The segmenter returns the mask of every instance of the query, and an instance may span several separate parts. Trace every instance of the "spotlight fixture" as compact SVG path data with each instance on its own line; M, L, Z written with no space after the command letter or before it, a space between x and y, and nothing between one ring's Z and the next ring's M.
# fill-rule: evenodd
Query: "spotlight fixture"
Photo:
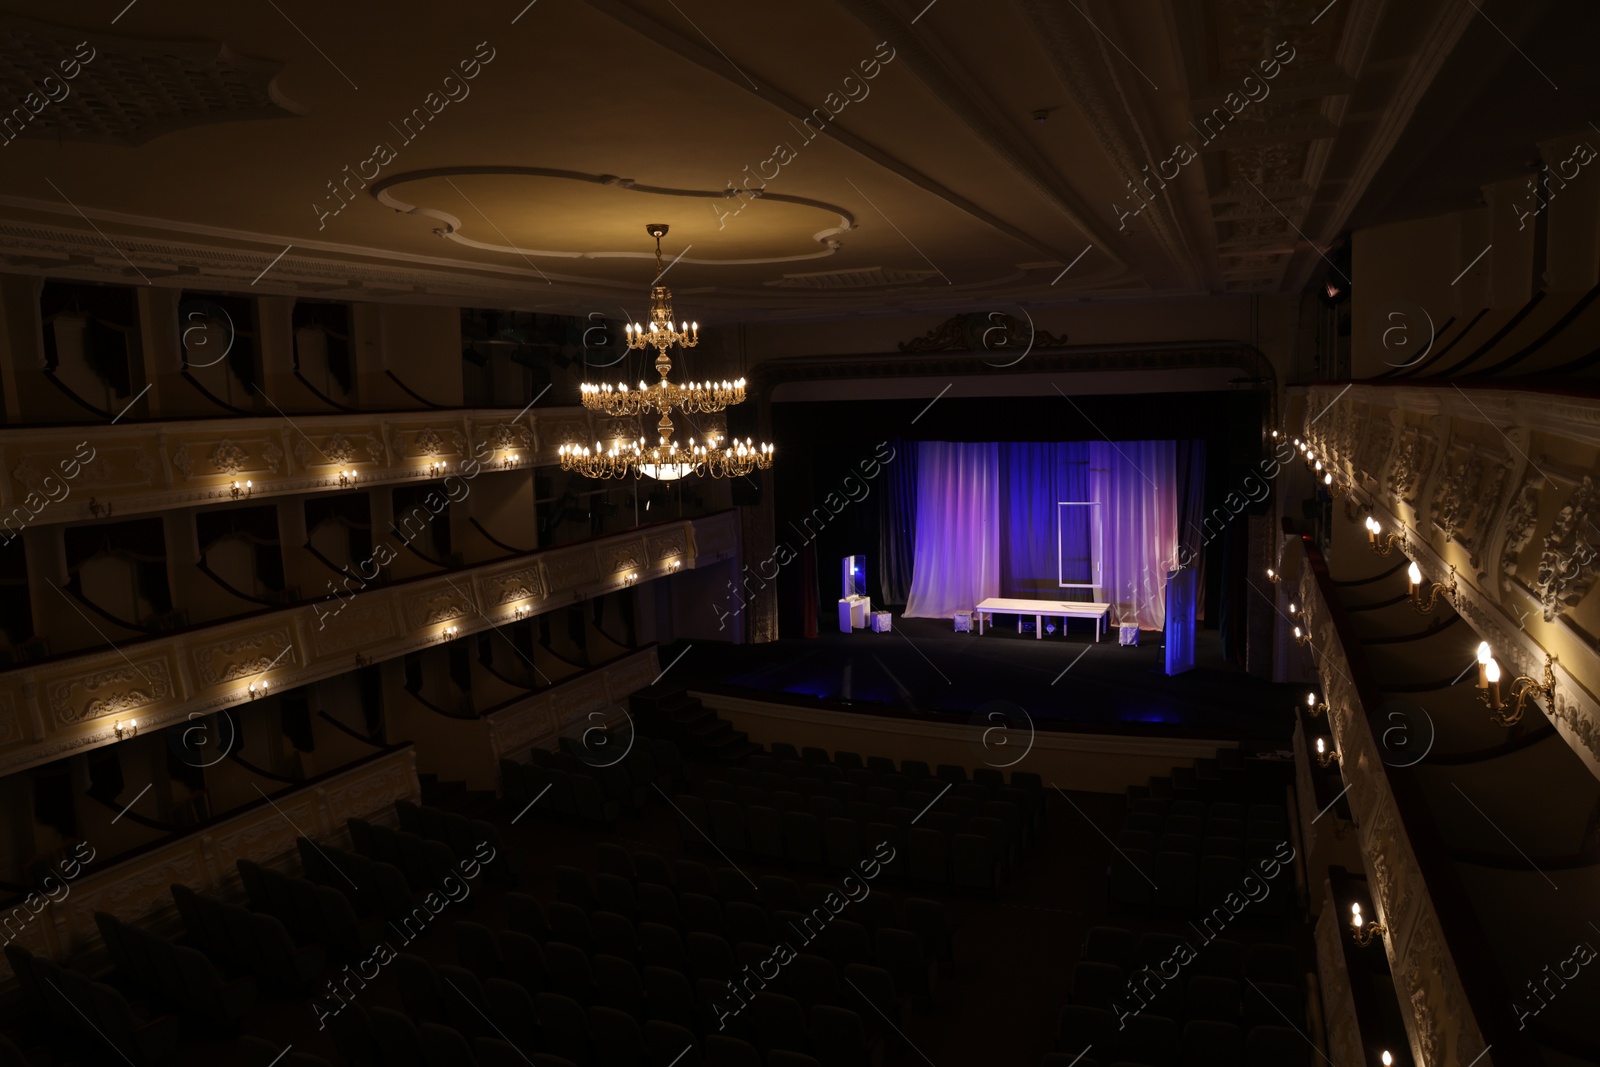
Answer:
M247 499L252 495L253 489L253 481L247 480L241 484L238 480L234 480L231 486L231 495L234 500Z
M1500 684L1501 670L1497 662L1489 653L1489 646L1484 641L1478 648L1480 701L1490 710L1493 721L1502 726L1509 727L1519 722L1530 703L1541 697L1545 702L1548 713L1553 716L1555 711L1553 666L1557 657L1547 653L1541 680L1523 674L1512 679L1509 695L1512 703L1508 704L1502 699Z
M1351 921L1352 935L1357 945L1364 947L1370 944L1375 936L1382 936L1386 934L1386 929L1383 924L1376 922L1365 922L1360 903L1353 903L1351 907L1352 911Z
M138 734L138 719L133 719L125 723L120 720L114 723L113 729L118 741L130 739Z
M1326 767L1340 759L1341 755L1338 750L1328 750L1324 738L1319 737L1316 742L1316 748L1318 761L1321 766Z
M1308 692L1306 696L1306 703L1308 714L1314 717L1321 715L1329 710L1328 705L1324 702L1317 702L1315 692Z
M1413 561L1408 564L1407 573L1409 586L1408 594L1414 607L1422 614L1430 614L1436 607L1441 593L1447 595L1454 606L1457 594L1456 568L1452 565L1450 569L1450 579L1448 584L1433 582L1425 601L1419 587L1423 584L1423 577L1417 563Z
M1369 544L1375 553L1384 557L1389 556L1398 545L1403 551L1407 538L1407 528L1402 524L1399 534L1383 535L1381 524L1373 516L1368 516L1364 524L1368 534Z

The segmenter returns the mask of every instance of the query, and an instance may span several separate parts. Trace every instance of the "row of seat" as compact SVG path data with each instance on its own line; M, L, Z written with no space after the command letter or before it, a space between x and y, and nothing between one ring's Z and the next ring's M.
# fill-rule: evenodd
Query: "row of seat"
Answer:
M884 856L880 874L892 879L905 878L916 884L995 892L1004 881L1008 867L1008 845L1003 823L971 819L953 834L914 825L904 828L886 811L883 819L863 826L849 818L820 819L806 811L781 812L771 807L710 800L681 794L673 800L678 812L680 841L686 849L712 847L723 855L748 855L765 862L854 871L867 859ZM971 822L983 823L972 833Z
M833 766L842 771L864 770L885 774L901 773L914 778L933 778L957 784L968 781L968 773L963 766L943 763L932 769L927 762L918 760L901 760L897 768L894 760L880 756L865 757L850 751L837 751L831 757L826 749L814 746L798 748L787 742L773 742L768 747L768 753L749 756L746 764L756 770L770 769L768 763L796 761L812 766ZM1005 785L1005 774L992 766L972 769L970 781L996 785ZM1042 790L1042 780L1038 774L1013 770L1010 784L1038 791Z
M515 885L515 876L508 851L494 825L482 819L471 819L460 814L400 799L395 804L400 830L426 839L444 843L451 851L458 863L488 855L495 857L491 861L482 865L484 877L506 885Z
M1165 962L1192 951L1195 959L1185 967L1190 973L1238 980L1290 984L1300 984L1304 974L1298 953L1292 946L1275 943L1255 943L1247 949L1240 942L1223 938L1185 938L1165 933L1146 933L1139 935L1122 927L1096 926L1087 932L1081 955L1084 960L1111 964L1129 972L1143 967L1158 968Z
M572 773L562 769L503 759L499 762L503 800L515 811L531 810L538 815L573 819L611 832L622 816L624 803L607 795L602 789L599 773Z
M1218 925L1261 918L1281 918L1290 912L1295 885L1291 869L1279 863L1275 879L1265 879L1261 866L1266 858L1248 861L1224 855L1199 856L1189 851L1149 851L1133 848L1119 848L1112 861L1107 897L1112 905L1140 908L1152 906L1170 910L1186 917L1216 916ZM1236 910L1228 906L1229 902L1241 906Z
M1005 800L1016 804L1035 829L1042 821L1044 810L1042 786L1038 775L1014 771L1012 785L990 777L972 782L950 782L926 774L926 765L908 761L908 766L921 766L923 774L907 774L894 770L854 769L842 770L834 765L791 760L764 763L753 755L745 767L729 769L729 780L735 785L754 785L773 791L796 791L807 797L825 792L845 801L874 799L885 807L911 803L903 798L908 793L986 801ZM874 795L870 790L888 790Z
M735 1003L728 987L737 963L749 963L753 975L772 955L769 946L740 945L737 959L727 943L709 935L691 935L688 951L672 931L644 930L635 960L603 951L586 952L562 941L544 942L514 930L492 932L476 923L460 922L454 926L460 967L436 972L465 992L474 988L463 972L479 983L496 1011L511 1015L526 1008L522 998L551 992L584 1007L602 1005L625 1011L641 1019L665 1020L700 1035L744 1031L739 1016L724 1017ZM910 1001L887 968L853 962L841 968L825 957L803 952L786 962L766 984L767 990L792 997L807 1009L818 1004L849 1007L863 1015L873 1036L898 1041L903 1004ZM466 1010L453 991L440 999L443 981L434 981L414 968L397 970L409 1010L427 1016L436 1004L446 1017ZM506 988L504 982L519 986L521 993Z
M52 1039L70 1039L79 1046L85 1062L110 1063L120 1059L136 1065L155 1064L167 1059L177 1048L181 1037L181 1022L175 1015L139 1013L117 989L42 957L37 957L12 942L3 949L27 1000L27 1009L35 1018L48 1023Z
M354 850L364 856L397 867L404 873L410 889L418 892L439 891L446 879L462 877L458 859L450 847L441 841L427 839L408 831L395 829L351 816L346 822ZM318 871L319 876L330 872Z
M248 1016L256 1003L255 982L247 977L224 983L207 957L197 949L182 946L123 922L108 913L97 912L93 915L112 959L115 972L127 988L162 1002L165 1008L217 1026L232 1027Z
M625 752L620 761L634 777L645 783L656 782L664 789L681 788L688 784L687 767L677 746L669 740L639 732L617 741L608 731L603 740L592 730L577 736L564 735L559 738L557 750L590 765L605 765L617 760L616 749L621 748ZM539 750L530 757L537 763L543 756Z
M569 1055L559 1055L499 1037L468 1038L454 1028L438 1023L415 1024L404 1014L384 1007L350 1007L350 1018L358 1021L371 1051L346 1055L354 1065L380 1064L384 1067L652 1067L865 1067L871 1061L851 1051L835 1052L850 1021L837 1014L844 1009L820 1012L806 1036L828 1059L776 1048L764 1058L754 1045L738 1038L717 1034L700 1039L680 1026L654 1019L641 1025L630 1015L601 1006L565 1019L563 1033ZM555 1018L554 1002L547 1000L543 1008ZM264 1058L250 1067L272 1067Z
M412 1021L445 1024L469 1038L500 1037L520 1047L550 1052L580 1063L592 1058L614 1063L600 1052L587 1021L598 1007L627 1018L635 1031L639 1020L668 1021L702 1037L726 1033L756 1044L764 1053L779 1049L806 1052L810 1047L807 1021L820 1006L844 1013L831 1016L824 1029L844 1028L824 1041L835 1053L864 1052L874 1041L857 1012L819 1001L808 1005L782 993L750 991L747 1004L735 999L725 979L699 979L695 1000L689 1000L687 979L653 967L649 992L630 962L601 954L589 960L571 954L549 952L547 958L568 957L563 967L580 961L582 969L564 976L577 986L531 993L523 984L499 977L481 981L469 968L431 965L410 953L397 956L394 965L405 1009ZM546 950L571 948L552 942Z
M805 912L827 906L830 895L842 892L840 886L826 882L799 883L782 875L760 875L753 881L732 867L709 868L693 860L676 860L671 870L659 856L631 851L607 842L597 846L599 870L592 883L585 872L562 866L554 868L559 899L587 910L618 910L610 904L629 900L605 877L621 879L633 885L642 919L676 925L677 911L669 907L658 891L643 886L665 887L677 893L696 893L720 901L724 906L737 901L779 910ZM871 892L850 904L850 916L872 930L885 926L911 930L922 940L926 955L943 963L954 964L955 939L944 905L937 901L909 896L902 907L889 893Z
M1207 975L1192 975L1185 980L1161 981L1156 973L1130 972L1111 964L1083 960L1073 966L1070 1006L1104 1009L1120 1015L1122 1011L1148 1012L1177 1020L1224 1022L1246 1026L1277 1025L1286 1018L1301 1026L1303 1022L1303 996L1297 986L1251 980L1247 987L1259 995L1247 995L1239 980Z
M328 844L321 844L300 836L295 841L305 876L311 882L343 892L359 915L378 915L389 921L401 921L412 913L415 903L405 872L397 866Z
M1183 1025L1163 1017L1142 1015L1128 1019L1120 1030L1115 1025L1092 1040L1044 1057L1044 1067L1096 1067L1101 1064L1119 1067L1310 1067L1313 1046L1298 1031L1278 1026L1257 1026L1245 1033L1234 1024L1196 1020Z
M319 944L332 953L347 958L363 957L384 938L384 920L377 916L359 918L346 895L334 888L268 868L242 858L236 861L252 910L276 917L300 944Z
M745 902L729 902L725 911L711 898L684 893L681 925L649 921L635 923L622 915L604 911L587 912L563 901L542 905L530 898L512 902L508 913L513 932L525 934L542 945L542 957L549 968L558 957L563 966L574 955L608 955L639 964L679 970L697 979L725 980L738 974L746 963L757 969L780 942L796 951L817 954L841 968L853 963L882 966L894 975L897 989L925 1004L932 990L934 965L939 961L938 948L931 951L918 932L885 925L871 929L859 922L834 916L826 909L810 912L765 909ZM470 956L475 966L491 972L496 965L488 939L478 934Z
M1029 814L1036 804L1024 791L972 785L957 787L960 793L906 789L903 793L887 787L865 788L849 782L823 782L813 779L787 779L769 771L756 776L746 772L747 778L759 779L759 784L707 780L700 794L707 800L728 800L745 806L764 805L783 811L804 811L821 818L850 818L863 826L872 821L891 821L903 826L915 824L951 833L958 832L965 820L980 818L999 819L1004 825L1009 848L1021 855L1031 847L1037 828Z
M322 971L326 963L326 950L320 945L296 946L284 924L272 916L260 913L198 893L186 886L174 884L170 889L190 944L200 949L212 962L232 971L250 974L281 989L302 993Z
M1151 814L1164 818L1197 818L1203 821L1232 819L1266 827L1287 825L1287 812L1282 804L1256 802L1247 804L1233 801L1215 801L1208 803L1202 800L1147 797L1135 797L1128 800L1128 812Z

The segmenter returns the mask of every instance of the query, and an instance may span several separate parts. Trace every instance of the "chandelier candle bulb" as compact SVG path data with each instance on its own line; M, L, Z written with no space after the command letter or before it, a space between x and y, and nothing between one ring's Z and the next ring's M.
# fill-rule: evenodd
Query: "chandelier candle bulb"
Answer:
M1477 651L1478 680L1477 687L1481 689L1486 689L1488 684L1487 675L1487 665L1491 657L1491 650L1488 642L1484 641L1479 644Z
M1422 581L1422 577L1419 566L1413 561L1408 565L1407 574L1409 585L1409 594L1414 595Z

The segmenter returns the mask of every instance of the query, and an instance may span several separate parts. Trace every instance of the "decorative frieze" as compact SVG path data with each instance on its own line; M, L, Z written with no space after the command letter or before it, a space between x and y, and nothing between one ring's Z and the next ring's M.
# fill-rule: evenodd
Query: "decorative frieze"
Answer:
M461 637L511 621L514 606L535 614L615 586L621 578L609 565L630 559L640 582L669 574L698 562L692 552L647 560L642 535L630 533L504 560L452 574L437 575L269 613L209 629L163 637L0 673L0 772L7 773L117 740L111 726L116 718L138 718L142 729L159 729L194 713L208 713L249 700L248 683L260 676L275 688L304 684L349 670L355 652L373 660L396 656L437 642L442 624L458 626ZM737 514L728 512L653 528L649 536L682 545L726 543L736 538ZM563 698L562 713L587 711L618 698L604 677L584 677ZM36 686L42 713L35 728L27 728L23 719ZM648 666L636 665L626 678L631 690L649 684Z

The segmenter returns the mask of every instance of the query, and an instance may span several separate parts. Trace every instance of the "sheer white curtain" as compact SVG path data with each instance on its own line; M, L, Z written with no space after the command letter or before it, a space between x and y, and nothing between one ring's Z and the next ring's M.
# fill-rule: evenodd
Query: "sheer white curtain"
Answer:
M1090 444L1090 483L1092 500L1098 501L1102 527L1098 539L1102 569L1100 597L1110 602L1114 622L1138 623L1142 629L1162 629L1165 624L1165 585L1167 571L1176 567L1178 512L1176 484L1176 441L1098 442Z
M951 618L956 611L971 611L979 600L1000 595L1000 555L999 444L993 443L927 442L919 444L915 555L905 617Z

